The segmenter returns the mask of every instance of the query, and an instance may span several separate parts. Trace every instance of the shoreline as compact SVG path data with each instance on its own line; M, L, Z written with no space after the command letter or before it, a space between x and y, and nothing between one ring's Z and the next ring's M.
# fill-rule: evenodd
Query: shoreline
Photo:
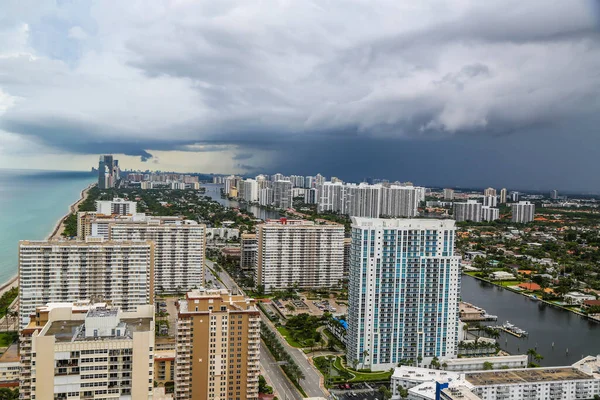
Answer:
M51 233L47 236L46 240L57 240L61 238L61 235L64 229L64 223L67 218L73 213L77 212L77 208L81 203L87 199L88 193L90 189L96 185L95 183L90 184L80 192L80 198L74 202L68 207L68 211L55 225Z
M78 207L87 197L89 190L97 184L93 183L84 188L80 193L80 198L70 205L69 205L68 209L69 211L62 217L58 221L51 232L46 238L46 240L53 240L54 236L62 232L62 228L67 217L72 213L76 211L76 207ZM18 286L18 273L0 285L0 296L12 288Z
M528 298L533 301L538 301L550 306L560 309L564 311L570 312L586 319L593 322L600 323L600 320L594 318L582 313L559 305L540 298L532 298L530 295L523 292L514 290L509 287L503 286L492 281L488 280L475 276L467 274L463 271L462 274L473 278L480 281L488 283L495 286L511 292Z

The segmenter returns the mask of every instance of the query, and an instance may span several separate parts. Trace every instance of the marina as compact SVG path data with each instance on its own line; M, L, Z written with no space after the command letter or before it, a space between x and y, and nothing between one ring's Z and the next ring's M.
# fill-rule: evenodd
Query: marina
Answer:
M503 325L495 326L492 328L497 329L505 332L506 333L510 334L518 338L521 338L528 335L528 333L524 330L519 328L512 324L508 321L506 321Z
M507 321L526 331L529 335L520 337L508 333L498 342L503 350L513 355L526 353L528 349L535 349L544 358L538 363L543 366L559 366L572 364L586 356L600 354L600 324L578 315L552 306L540 301L532 301L527 297L509 290L502 290L498 287L463 274L461 285L461 297L463 301L474 304L492 314L497 314L499 321Z

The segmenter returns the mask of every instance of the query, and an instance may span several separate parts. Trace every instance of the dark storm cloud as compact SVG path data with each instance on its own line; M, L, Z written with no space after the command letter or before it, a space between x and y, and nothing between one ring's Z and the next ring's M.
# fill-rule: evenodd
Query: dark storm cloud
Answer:
M158 1L147 6L132 2L66 3L43 2L26 14L19 8L6 8L0 33L0 130L27 137L46 146L77 154L123 153L149 160L155 151L224 152L238 168L299 166L303 163L343 169L350 175L383 175L427 159L428 151L437 158L423 165L421 180L436 183L443 159L451 160L453 174L472 177L510 176L519 167L532 170L540 165L538 154L558 154L548 139L562 137L565 142L594 141L592 121L600 109L600 51L597 12L591 3L531 1L432 1L414 3L343 1L268 2L261 7L249 1L206 1L174 3ZM490 168L458 168L465 160L486 161ZM470 153L484 150L491 154L481 160ZM518 143L529 148L512 148Z

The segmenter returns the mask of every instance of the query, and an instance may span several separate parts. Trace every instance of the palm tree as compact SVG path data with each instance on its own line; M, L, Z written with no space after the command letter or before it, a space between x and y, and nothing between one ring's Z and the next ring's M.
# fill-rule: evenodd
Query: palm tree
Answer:
M369 355L369 351L368 350L364 350L362 354L363 356L363 360L362 364L363 368L365 367L366 359Z
M537 353L535 349L529 348L526 354L528 355L528 361L530 365L533 361L533 359Z

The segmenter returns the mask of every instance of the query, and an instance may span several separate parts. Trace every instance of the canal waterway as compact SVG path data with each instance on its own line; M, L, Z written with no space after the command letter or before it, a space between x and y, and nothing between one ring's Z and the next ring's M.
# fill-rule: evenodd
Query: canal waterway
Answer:
M278 219L283 216L279 212L258 206L236 201L221 197L221 189L224 185L216 184L203 184L202 186L206 188L205 195L208 197L226 207L233 208L238 208L252 213L255 217L263 220L270 219Z
M462 300L473 304L486 310L488 314L497 315L499 320L489 325L501 325L507 321L528 332L529 336L519 339L502 331L499 341L501 348L512 354L525 354L529 348L537 348L537 352L545 358L539 363L544 366L552 366L569 365L588 355L600 355L600 323L594 322L573 313L540 302L532 300L527 297L476 279L467 275L462 275L462 281L461 294Z

